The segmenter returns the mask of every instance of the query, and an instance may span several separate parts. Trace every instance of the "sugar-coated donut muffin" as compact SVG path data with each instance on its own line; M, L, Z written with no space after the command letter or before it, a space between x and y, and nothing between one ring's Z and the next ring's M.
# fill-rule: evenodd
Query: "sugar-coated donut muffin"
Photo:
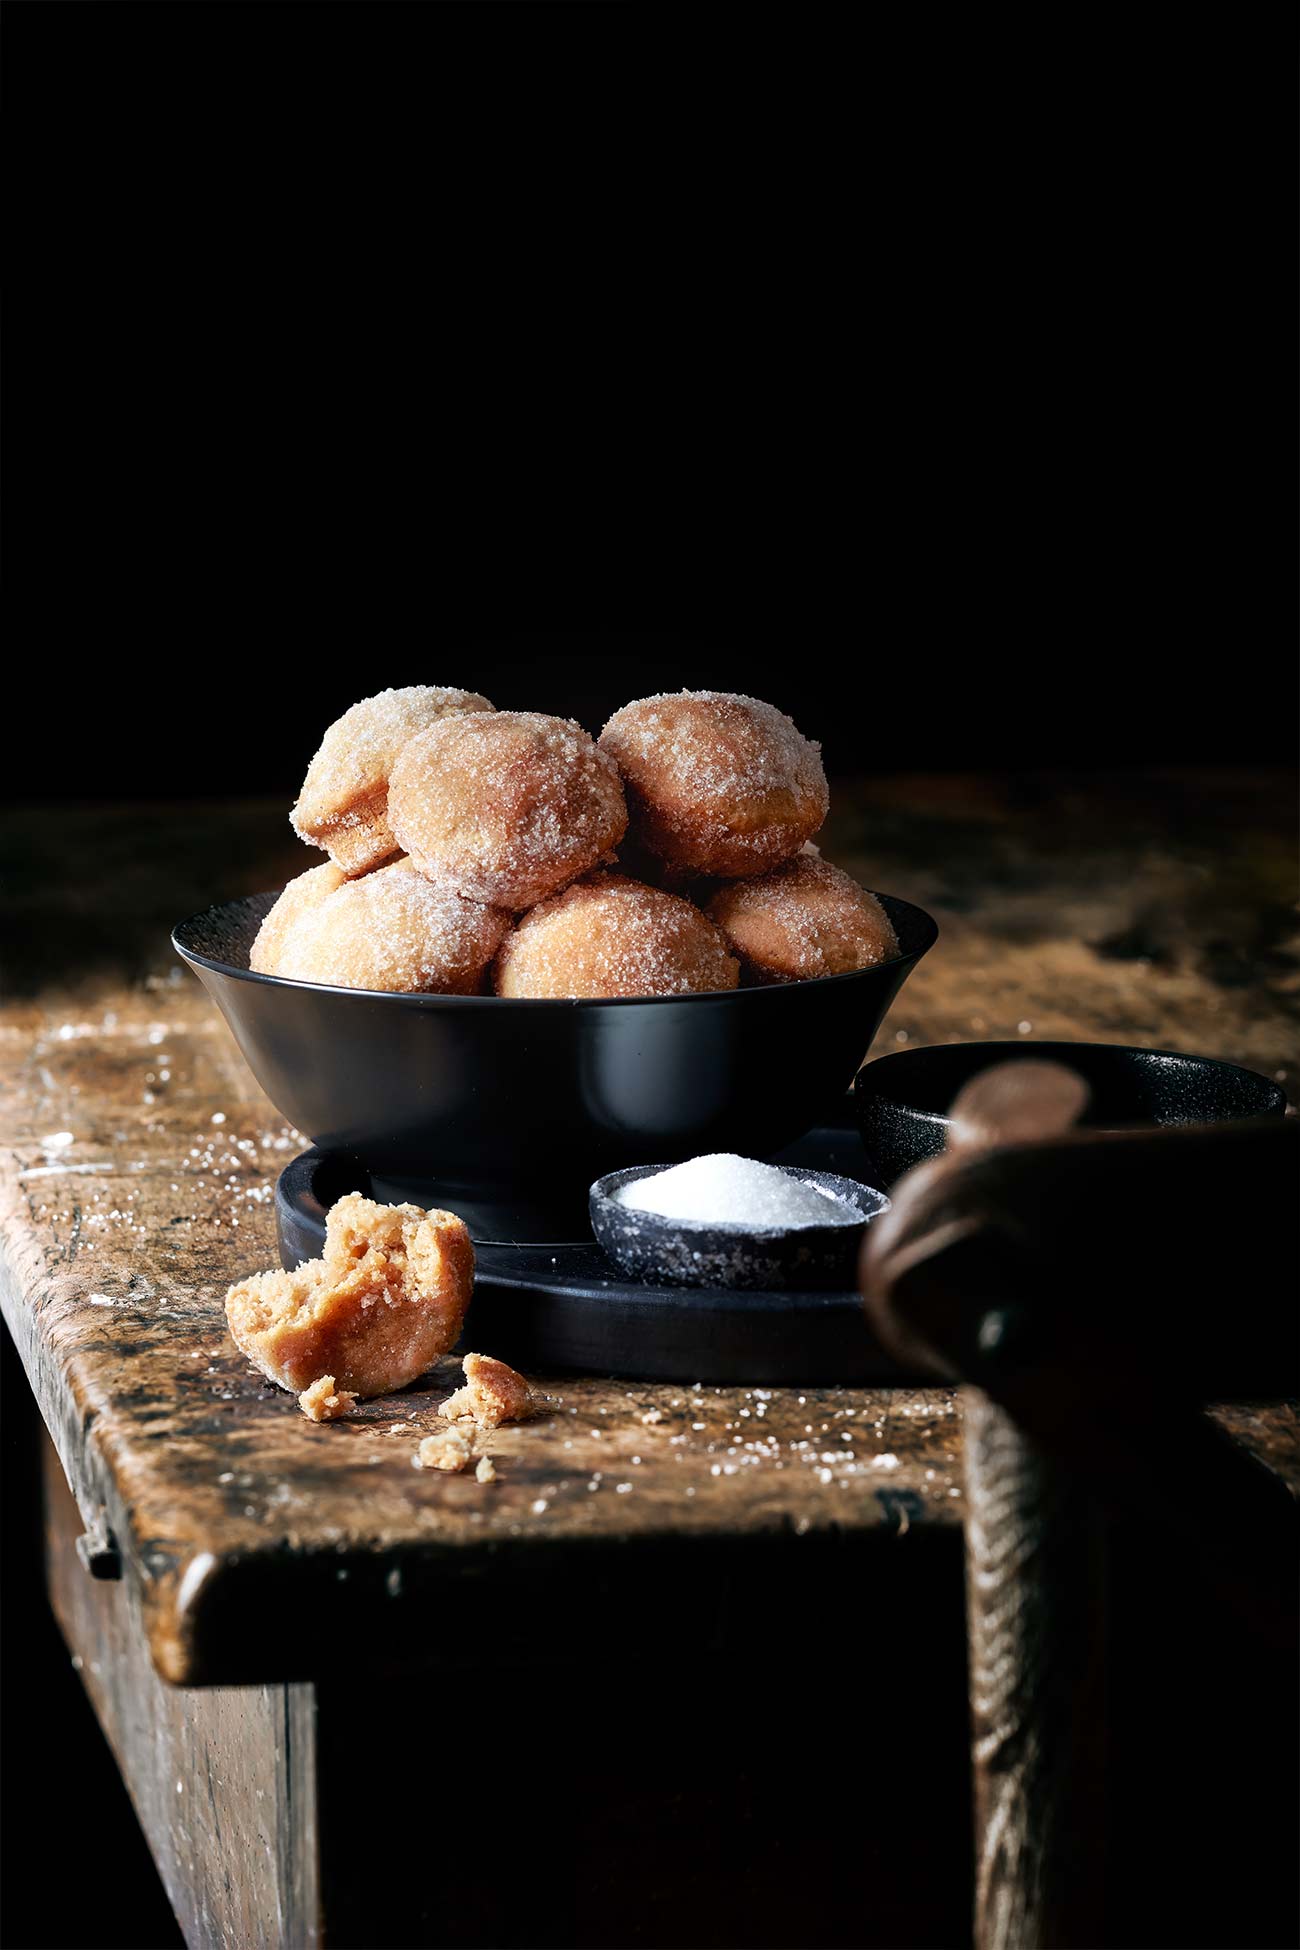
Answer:
M531 907L597 864L622 837L627 823L626 803L615 764L576 723L531 711L445 717L409 743L392 771L388 811L399 842L421 872L469 898L515 909Z
M323 1256L290 1272L268 1271L231 1286L226 1299L227 1320L237 1345L273 1383L299 1394L324 1377L332 1377L332 1392L371 1397L403 1387L423 1373L457 1341L473 1289L474 1252L465 1223L452 1213L409 1205L384 1206L353 1193L337 1201L328 1213Z
M578 882L525 914L501 947L494 973L496 992L503 997L590 998L667 995L732 989L738 985L739 969L717 928L689 901L612 873L600 873Z
M789 718L769 704L744 696L707 691L686 691L635 701L614 714L601 733L600 746L616 760L627 792L633 839L670 866L684 871L726 878L757 874L796 853L825 820L830 796L818 745L804 737Z
M335 863L350 875L364 873L399 850L387 817L387 793L392 768L403 748L415 734L448 714L491 711L494 707L483 696L463 690L428 686L413 686L383 691L352 706L328 730L311 764L290 820L301 838L328 851Z
M509 912L459 897L451 888L429 882L404 858L361 878L345 881L322 901L299 916L283 935L273 972L284 977L339 986L382 991L472 994L481 988L487 970L512 921Z
M249 966L255 973L280 974L279 962L288 933L304 915L321 905L331 893L344 884L346 877L341 869L331 860L307 870L290 881L264 919L250 951Z
M880 902L845 873L815 854L802 853L772 871L751 880L729 882L713 895L705 909L742 961L747 981L761 984L791 982L841 974L875 965L899 953L895 930Z

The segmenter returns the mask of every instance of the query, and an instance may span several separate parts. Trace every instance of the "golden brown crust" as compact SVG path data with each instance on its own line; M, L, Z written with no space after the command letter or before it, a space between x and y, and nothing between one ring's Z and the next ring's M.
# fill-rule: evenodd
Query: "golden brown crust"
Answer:
M399 1389L427 1370L457 1339L473 1288L474 1252L464 1222L454 1214L407 1205L383 1206L354 1193L338 1201L329 1211L323 1257L291 1272L269 1271L232 1285L226 1299L227 1320L237 1345L271 1381L298 1394L323 1377L337 1377L337 1388L365 1398Z
M470 1353L463 1358L466 1385L443 1403L441 1412L449 1421L470 1420L480 1429L493 1430L506 1422L525 1420L536 1411L537 1401L527 1380L507 1364L489 1356Z
M359 879L346 881L293 919L280 941L274 974L293 979L386 992L470 994L480 991L490 964L512 922L508 911L462 899L449 888L430 883L404 858Z
M616 712L602 732L599 745L616 760L625 785L634 840L678 871L729 878L760 873L792 855L824 822L830 798L818 746L802 736L789 718L765 702L739 695L705 691L664 695L636 701Z
M705 909L742 961L747 980L760 984L789 982L845 973L877 964L898 955L899 946L893 926L877 898L840 870L815 854L802 853L773 871L751 880L729 882L715 893Z
M359 701L331 725L312 761L290 820L302 838L329 851L336 863L350 875L368 871L399 850L387 818L388 782L398 755L413 736L442 717L465 712L492 712L491 702L476 693L435 686L413 686L388 690Z
M503 997L590 998L667 995L732 989L738 985L739 969L718 929L690 901L612 873L599 873L582 880L524 915L502 946L494 970L495 991Z
M616 766L576 723L538 713L504 712L445 718L409 742L392 772L388 813L398 839L420 871L468 898L517 910L532 906L595 865L620 841L627 825L627 812Z
M324 903L328 896L344 884L345 874L332 860L307 870L290 881L264 919L250 951L249 966L255 972L277 975L285 942L290 932L303 917Z

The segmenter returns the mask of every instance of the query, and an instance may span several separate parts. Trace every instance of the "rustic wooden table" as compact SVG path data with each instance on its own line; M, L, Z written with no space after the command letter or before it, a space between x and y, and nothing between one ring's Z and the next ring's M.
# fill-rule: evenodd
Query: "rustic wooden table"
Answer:
M960 1646L960 1429L951 1391L684 1387L548 1376L553 1413L497 1436L495 1484L410 1466L454 1367L337 1425L311 1426L239 1356L223 1328L226 1284L277 1259L271 1194L278 1170L303 1144L260 1094L214 1008L169 952L170 922L215 900L281 883L306 860L277 806L34 809L7 819L0 856L6 908L0 1147L0 1300L49 1432L47 1563L50 1597L190 1944L236 1945L371 1941L593 1942L706 1940L644 1898L634 1919L589 1865L580 1895L549 1893L542 1917L499 1870L521 1822L552 1865L566 1846L554 1804L586 1771L564 1747L577 1700L616 1653L644 1722L587 1732L589 1769L610 1787L608 1745L630 1749L646 1809L679 1780L664 1745L707 1765L711 1729L661 1717L718 1696L714 1678L674 1684L684 1631L723 1663L761 1656L773 1687L855 1625L843 1598L873 1579L876 1657L907 1631L908 1566L956 1608L950 1643ZM1218 776L1088 780L901 779L840 789L824 849L867 882L933 910L943 933L882 1028L876 1050L949 1039L1080 1036L1234 1057L1292 1085L1298 991L1288 782ZM1237 1404L1215 1412L1265 1462L1300 1483L1300 1428L1291 1409ZM416 1852L373 1887L356 1863L406 1833L416 1804L425 1823ZM743 1891L765 1888L751 1859L735 1869L732 1942L799 1940L758 1931ZM427 1875L427 1823L459 1835L463 1872L453 1889ZM827 1897L824 1941L853 1941L852 1910ZM603 1846L627 1867L639 1843L606 1823ZM680 1875L706 1877L677 1833L671 1848Z

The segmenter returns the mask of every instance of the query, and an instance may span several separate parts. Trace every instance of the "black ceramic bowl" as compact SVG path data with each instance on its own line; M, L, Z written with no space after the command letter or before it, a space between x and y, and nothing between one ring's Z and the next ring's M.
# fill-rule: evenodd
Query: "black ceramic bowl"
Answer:
M854 1097L863 1142L883 1182L889 1185L914 1165L943 1151L948 1134L948 1109L962 1086L983 1069L1008 1060L1054 1060L1071 1067L1087 1081L1091 1095L1083 1126L1095 1128L1128 1128L1144 1124L1188 1124L1283 1114L1287 1103L1282 1089L1263 1075L1216 1059L1145 1048L1090 1043L1017 1041L939 1045L892 1053L864 1066L855 1080Z
M797 1182L814 1182L848 1209L825 1225L778 1229L669 1218L623 1204L616 1194L625 1186L666 1169L661 1163L609 1173L590 1187L589 1208L593 1234L611 1261L630 1279L659 1284L744 1290L854 1287L857 1259L866 1225L889 1205L885 1195L857 1181L830 1173L791 1166L777 1167Z
M938 933L933 919L907 902L880 895L899 937L901 953L877 968L805 983L684 997L581 1001L382 994L306 983L249 972L248 949L275 895L268 892L218 907L179 924L172 941L222 1010L257 1081L282 1114L321 1148L350 1154L366 1169L379 1197L437 1198L463 1214L478 1238L535 1241L587 1237L587 1189L595 1178L651 1157L673 1162L705 1151L769 1156L809 1129L849 1084L897 991Z

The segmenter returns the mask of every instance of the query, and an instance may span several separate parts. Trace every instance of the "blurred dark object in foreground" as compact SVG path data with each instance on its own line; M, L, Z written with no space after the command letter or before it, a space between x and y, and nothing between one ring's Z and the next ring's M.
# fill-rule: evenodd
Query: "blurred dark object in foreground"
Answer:
M1222 1395L1278 1400L1297 1391L1295 1190L1300 1128L1281 1114L1207 1126L1115 1133L1076 1130L1090 1091L1066 1051L1057 1061L996 1062L967 1081L951 1106L947 1150L903 1175L861 1258L867 1311L886 1346L924 1371L967 1384L962 1395L978 1950L1155 1942L1170 1913L1169 1885L1184 1889L1188 1841L1207 1824L1214 1839L1248 1800L1254 1829L1268 1834L1279 1806L1300 1818L1295 1795L1270 1787L1294 1758L1294 1720L1262 1716L1259 1789L1224 1780L1208 1755L1143 1755L1137 1704L1114 1678L1136 1647L1150 1678L1158 1667L1137 1621L1165 1639L1202 1637L1212 1617L1240 1647L1237 1660L1299 1667L1300 1514L1288 1483L1243 1450L1204 1408ZM1287 1885L1272 1874L1285 1849L1249 1887L1208 1878L1190 1942L1223 1903L1211 1941L1272 1941L1285 1923ZM1141 1826L1116 1813L1136 1772L1173 1820L1174 1854L1166 1866L1154 1836L1135 1857L1129 1839ZM1153 1588L1145 1556L1126 1565L1123 1539L1139 1529L1169 1574Z

